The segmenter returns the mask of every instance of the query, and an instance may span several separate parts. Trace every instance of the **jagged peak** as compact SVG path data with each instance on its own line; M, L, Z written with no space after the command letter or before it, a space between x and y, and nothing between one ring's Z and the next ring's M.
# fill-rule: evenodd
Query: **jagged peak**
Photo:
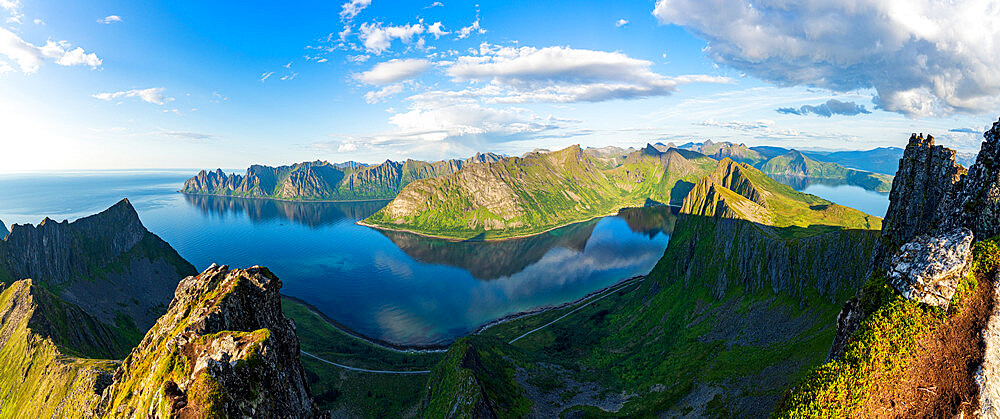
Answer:
M738 194L759 205L766 207L767 203L764 195L754 183L746 172L753 170L757 170L744 163L736 162L727 157L721 160L711 175L712 178L722 186Z

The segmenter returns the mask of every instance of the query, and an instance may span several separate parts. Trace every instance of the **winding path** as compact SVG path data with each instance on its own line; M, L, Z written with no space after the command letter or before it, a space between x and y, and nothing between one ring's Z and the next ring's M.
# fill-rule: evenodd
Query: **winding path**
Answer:
M530 334L549 326L570 315L584 308L597 301L622 289L630 283L628 283L616 288L610 289L604 294L592 299L584 304L545 324L529 331L509 341L508 344L512 344L518 340ZM641 279L634 282L634 283L638 283L642 281Z
M300 350L301 353L312 358L328 364L352 371L385 374L428 374L432 371L427 370L419 371L403 371L381 370L376 370L353 367L333 362L312 354L306 351Z

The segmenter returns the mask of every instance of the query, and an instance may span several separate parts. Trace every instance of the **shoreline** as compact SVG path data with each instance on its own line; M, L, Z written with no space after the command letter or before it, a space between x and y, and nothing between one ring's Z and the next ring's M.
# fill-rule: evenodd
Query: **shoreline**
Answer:
M634 208L643 208L641 207L623 207L614 212L602 215L597 215L583 220L575 221L560 225L548 228L542 231L508 237L482 239L460 238L448 236L443 236L419 232L403 228L396 228L388 227L366 223L362 220L356 221L354 224L376 229L389 231L402 232L429 238L440 239L455 242L464 242L468 241L485 242L494 242L527 238L543 234L555 230L575 224L588 222L597 219L618 215L623 209Z
M408 353L445 353L454 341L450 342L446 345L402 345L367 336L355 331L344 325L330 318L310 304L298 298L282 294L282 298L304 306L307 310L338 330L352 337L386 350ZM575 300L554 305L548 305L509 314L482 324L470 332L459 337L455 340L467 336L480 334L488 329L511 321L573 306L600 295L616 291L624 286L646 277L648 275L636 275L619 281L607 286L591 292Z
M269 200L285 202L302 203L344 203L365 202L388 201L392 201L394 198L379 198L350 200L315 200L289 199L273 197L245 196L225 195L221 194L195 193L176 191L182 195L199 196L204 196L228 198L240 199Z

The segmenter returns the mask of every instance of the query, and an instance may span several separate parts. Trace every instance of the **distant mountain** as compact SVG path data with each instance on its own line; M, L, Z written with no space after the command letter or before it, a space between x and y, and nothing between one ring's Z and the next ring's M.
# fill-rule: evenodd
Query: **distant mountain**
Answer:
M715 160L693 151L670 149L664 153L651 145L620 157L621 149L583 150L578 145L550 153L530 153L522 158L507 158L494 163L466 167L454 174L420 180L409 185L387 206L365 220L365 224L392 229L399 229L448 238L501 238L532 234L563 225L613 213L624 207L660 203L680 204L695 182L715 167Z
M718 160L729 158L735 161L755 165L768 159L754 149L743 144L737 144L729 142L714 142L709 139L702 143L690 142L677 147L681 149L696 151Z
M333 166L339 169L359 169L364 168L369 166L367 164L354 161L349 161L345 162L339 163L334 163Z
M894 175L898 169L899 159L902 157L904 149L897 147L883 147L870 150L860 151L815 152L807 151L802 152L807 156L817 160L836 163L846 167L878 173Z
M273 167L260 165L252 165L244 175L227 174L218 169L214 172L202 171L186 181L180 192L184 193L259 198L270 198L290 200L329 200L333 201L391 199L406 185L415 180L453 173L467 165L495 161L501 158L498 154L479 154L467 160L448 160L433 162L410 160L401 163L388 160L380 165L368 166L353 162L334 164L324 161L303 162L288 166Z
M892 185L892 176L847 168L835 163L821 162L812 159L797 150L793 150L783 155L775 157L769 160L760 167L763 172L770 175L796 177L812 179L832 179L842 181L848 184L879 192L889 192Z
M103 212L71 222L59 222L46 218L38 225L14 225L6 239L0 242L0 282L8 284L20 279L31 278L35 286L43 287L67 302L78 306L108 326L117 330L130 345L137 344L142 332L150 327L165 310L180 279L197 271L166 243L143 226L135 210L126 198Z

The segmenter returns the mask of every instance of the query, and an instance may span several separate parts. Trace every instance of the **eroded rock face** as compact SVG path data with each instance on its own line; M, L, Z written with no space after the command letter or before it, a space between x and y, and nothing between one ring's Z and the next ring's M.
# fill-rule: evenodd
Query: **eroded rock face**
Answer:
M971 261L971 246L974 236L969 229L962 228L934 236L921 236L902 246L890 261L889 279L894 288L905 298L935 306L947 307L960 279L967 275Z
M983 362L975 377L979 392L980 417L993 418L1000 417L1000 304L995 303L1000 301L1000 275L996 275L993 281L993 310L988 318L986 327L983 331L983 337L984 351Z
M998 121L984 135L984 142L974 164L969 168L968 173L962 180L961 186L952 200L940 208L939 217L944 220L946 226L965 226L971 229L978 240L984 240L1000 234L1000 121Z
M181 280L168 311L147 334L115 373L113 384L102 393L101 414L117 417L166 417L174 415L197 417L311 417L317 415L299 359L299 345L292 322L281 314L279 290L282 282L264 267L231 270L213 265L204 272Z
M955 188L960 179L961 168L955 161L956 151L934 144L934 137L912 134L900 162L898 171L893 181L893 186L889 196L890 204L883 225L882 236L886 245L886 253L880 258L883 263L903 244L920 235L930 233L940 222L938 211L939 205Z

